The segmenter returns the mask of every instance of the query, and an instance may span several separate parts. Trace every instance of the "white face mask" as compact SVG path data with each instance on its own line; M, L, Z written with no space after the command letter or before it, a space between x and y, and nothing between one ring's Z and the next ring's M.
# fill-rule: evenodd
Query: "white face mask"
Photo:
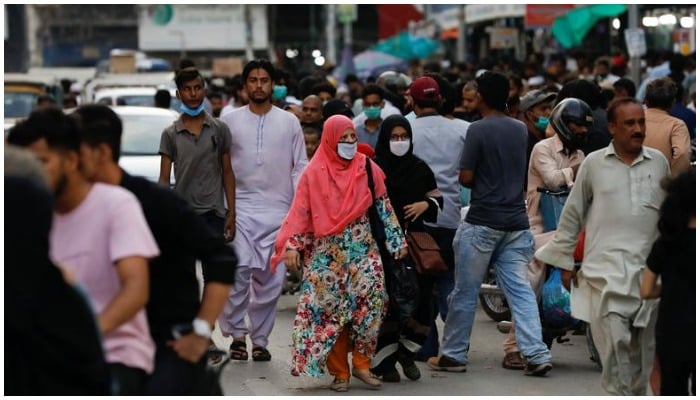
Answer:
M390 152L396 156L404 156L409 150L411 145L411 141L409 140L404 140L402 141L392 141L388 144L390 144Z
M345 142L338 142L337 149L338 155L342 158L346 160L351 160L355 155L357 151L357 140L351 143Z

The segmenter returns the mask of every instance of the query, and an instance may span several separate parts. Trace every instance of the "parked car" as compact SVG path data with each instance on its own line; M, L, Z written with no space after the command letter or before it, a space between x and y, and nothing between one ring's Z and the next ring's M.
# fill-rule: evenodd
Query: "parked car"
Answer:
M122 120L123 128L119 165L130 174L144 177L154 182L158 181L160 170L160 157L158 153L161 135L164 129L171 124L179 117L179 113L172 110L152 107L121 106L112 108ZM170 186L174 186L174 175L171 169Z
M115 87L97 90L95 94L95 103L113 106L155 106L154 96L157 91L156 87ZM176 111L180 109L180 102L176 97L174 88L168 88L171 95L171 101L170 108Z

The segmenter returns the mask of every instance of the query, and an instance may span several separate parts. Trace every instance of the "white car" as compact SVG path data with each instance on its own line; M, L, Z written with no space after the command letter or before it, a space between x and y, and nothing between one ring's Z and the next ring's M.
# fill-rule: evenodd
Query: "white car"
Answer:
M116 87L114 88L106 88L98 90L95 94L95 103L113 106L142 106L151 107L155 106L155 101L154 97L157 90L155 87ZM169 89L171 96L171 103L170 108L177 111L180 106L180 102L175 95L175 89Z
M158 181L160 170L160 157L159 152L160 140L163 130L179 118L179 113L171 110L153 107L120 106L112 108L122 120L123 128L121 144L121 156L118 164L131 175L143 177L154 182ZM174 175L171 168L170 186L174 185Z

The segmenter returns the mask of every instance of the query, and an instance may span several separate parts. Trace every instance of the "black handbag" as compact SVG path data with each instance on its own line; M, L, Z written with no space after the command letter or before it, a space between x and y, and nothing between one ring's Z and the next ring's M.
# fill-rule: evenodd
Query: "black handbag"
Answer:
M387 287L390 301L394 303L395 308L398 314L399 320L402 325L406 325L417 307L419 292L418 280L417 273L410 258L408 257L398 260L390 259L388 268L385 268Z

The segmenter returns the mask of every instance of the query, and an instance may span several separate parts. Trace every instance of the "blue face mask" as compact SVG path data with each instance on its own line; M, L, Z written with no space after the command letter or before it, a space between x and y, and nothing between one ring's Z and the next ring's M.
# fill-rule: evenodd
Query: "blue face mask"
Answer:
M287 94L287 87L282 85L274 85L272 95L272 99L275 100L281 100L285 98Z
M534 124L536 128L542 131L544 131L549 123L549 118L547 117L538 117L538 119Z
M369 120L375 120L380 118L381 112L381 108L377 107L365 107L363 111Z
M202 102L198 108L194 109L188 107L183 103L180 104L180 111L190 116L195 117L197 116L204 111L204 102Z

